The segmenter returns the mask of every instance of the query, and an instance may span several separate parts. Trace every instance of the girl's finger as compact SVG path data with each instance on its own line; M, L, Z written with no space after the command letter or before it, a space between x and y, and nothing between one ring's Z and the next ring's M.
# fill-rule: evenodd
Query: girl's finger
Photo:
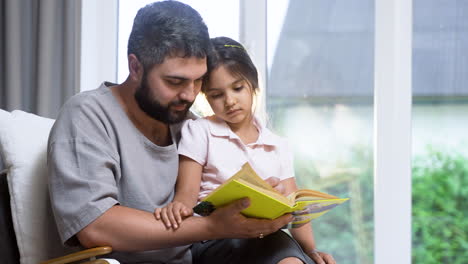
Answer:
M174 209L172 206L168 211L167 215L172 227L175 229L179 228L178 227L177 221L176 221L174 213Z
M314 260L316 264L326 264L318 252L315 252L311 254L310 257Z
M159 220L161 219L161 210L162 209L159 208L155 209L155 210L154 214L156 219Z
M162 210L161 214L162 220L165 225L167 229L171 228L171 223L167 214L167 208L164 208L164 210Z

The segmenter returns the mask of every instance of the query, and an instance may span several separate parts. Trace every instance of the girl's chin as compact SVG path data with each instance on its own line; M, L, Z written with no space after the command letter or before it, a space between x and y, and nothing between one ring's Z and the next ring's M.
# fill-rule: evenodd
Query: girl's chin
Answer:
M228 118L223 120L226 122L232 124L238 124L243 122L244 120L244 118L240 116L237 116L233 118Z

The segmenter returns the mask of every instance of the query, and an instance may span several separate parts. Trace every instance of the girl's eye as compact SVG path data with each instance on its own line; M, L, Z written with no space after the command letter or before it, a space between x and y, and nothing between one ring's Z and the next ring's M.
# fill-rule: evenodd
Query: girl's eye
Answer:
M215 94L210 94L209 96L214 99L219 98L223 95L221 93L217 93Z
M235 87L234 90L236 91L240 91L245 87L241 86L238 86L240 87Z

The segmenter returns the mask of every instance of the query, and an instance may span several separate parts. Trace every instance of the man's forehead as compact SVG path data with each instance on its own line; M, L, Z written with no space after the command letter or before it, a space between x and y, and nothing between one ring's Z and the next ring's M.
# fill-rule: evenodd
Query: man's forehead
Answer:
M207 64L206 57L202 58L196 57L195 56L189 57L180 57L173 56L169 57L166 57L162 63L153 67L164 74L177 75L175 76L188 77L194 78L196 79L204 75L207 71Z

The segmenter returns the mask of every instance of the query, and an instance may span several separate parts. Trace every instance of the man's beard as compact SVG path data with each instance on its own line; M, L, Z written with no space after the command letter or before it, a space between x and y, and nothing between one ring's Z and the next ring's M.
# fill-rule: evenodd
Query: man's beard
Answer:
M193 103L185 100L172 101L166 106L162 105L157 99L153 97L147 82L146 73L143 77L141 84L137 89L134 96L140 108L147 114L151 117L157 120L167 124L172 124L180 122L185 119L187 114L190 107ZM171 111L171 106L183 104L186 104L186 109L182 111Z

